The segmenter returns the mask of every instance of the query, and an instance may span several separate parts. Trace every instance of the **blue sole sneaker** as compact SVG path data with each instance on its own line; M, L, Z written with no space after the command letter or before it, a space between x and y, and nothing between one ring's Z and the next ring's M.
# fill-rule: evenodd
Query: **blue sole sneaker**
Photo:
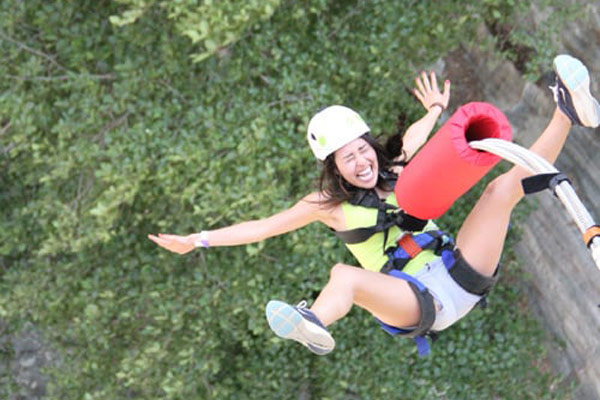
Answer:
M277 336L287 339L292 339L302 344L311 350L314 354L323 355L329 353L335 348L335 341L324 326L312 312L306 308L306 302L302 302L297 306L292 306L286 303L276 300L268 301L266 308L266 316L270 327Z
M560 109L575 123L584 126L594 128L600 125L600 106L598 102L592 95L590 91L590 79L588 70L580 60L568 55L559 55L554 60L553 64L554 70L557 76L557 84L553 89L555 95L555 99Z

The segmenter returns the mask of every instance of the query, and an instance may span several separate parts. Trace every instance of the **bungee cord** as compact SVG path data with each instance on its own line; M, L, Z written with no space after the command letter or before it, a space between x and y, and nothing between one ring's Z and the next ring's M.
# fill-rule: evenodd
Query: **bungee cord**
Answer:
M593 259L598 269L600 269L600 228L579 198L570 182L566 179L559 181L553 189L555 194L562 203L582 234L584 242L589 249ZM475 149L485 151L496 155L506 160L524 168L536 175L543 174L558 174L561 172L544 158L529 150L509 141L500 139L488 138L481 140L468 142L470 146Z

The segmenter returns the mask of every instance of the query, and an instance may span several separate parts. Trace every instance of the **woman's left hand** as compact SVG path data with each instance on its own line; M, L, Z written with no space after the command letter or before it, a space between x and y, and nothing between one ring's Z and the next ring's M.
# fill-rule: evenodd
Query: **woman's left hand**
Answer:
M195 249L194 241L198 235L193 235L195 234L185 236L166 234L158 234L158 236L153 235L149 234L148 238L160 246L172 252L179 254L185 254Z
M435 73L432 70L429 75L423 70L420 75L415 78L415 82L417 87L413 89L413 93L428 112L433 107L439 107L443 111L447 108L450 95L450 81L446 80L444 83L444 88L443 93L439 90Z

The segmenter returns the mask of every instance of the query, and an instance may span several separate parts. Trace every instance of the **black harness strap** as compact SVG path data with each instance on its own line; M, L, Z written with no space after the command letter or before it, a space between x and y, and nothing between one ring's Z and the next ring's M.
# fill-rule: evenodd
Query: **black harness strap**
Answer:
M347 244L354 244L363 242L367 240L376 233L380 232L384 232L386 235L384 243L387 242L387 233L391 227L396 226L400 227L403 231L420 231L424 229L427 223L427 220L422 220L411 216L397 209L390 213L383 212L382 212L381 208L378 214L377 224L374 226L342 231L336 231L335 234Z
M385 324L384 328L389 334L408 337L412 337L415 341L420 357L427 355L430 351L430 347L425 336L430 336L433 342L437 337L437 333L431 330L436 318L436 311L434 298L425 285L416 278L399 270L389 270L387 274L406 281L415 294L420 308L420 318L419 322L416 326L409 328L405 328L393 327Z
M568 178L565 174L560 172L556 173L549 173L534 175L530 177L522 179L522 186L525 194L530 194L542 191L542 190L549 189L554 193L557 185L564 181L570 182Z
M455 249L454 254L455 262L452 268L448 271L451 276L463 289L472 294L480 296L486 296L498 280L499 266L493 276L489 277L483 275L469 265L462 255L459 249Z
M434 299L428 289L420 290L417 285L411 282L408 282L410 286L417 298L421 312L421 317L417 326L410 332L405 335L411 337L422 336L428 334L435 321L436 313Z
M389 229L394 226L398 226L401 230L412 232L423 230L428 221L417 218L406 213L397 207L387 203L379 198L377 192L373 189L358 191L349 202L350 204L369 208L376 208L378 211L376 225L369 227L359 228L343 231L336 231L335 234L347 244L354 244L363 242L367 240L373 235L379 232L384 232L384 248L387 240ZM389 173L382 174L382 177L390 187L393 187L397 178L397 174Z

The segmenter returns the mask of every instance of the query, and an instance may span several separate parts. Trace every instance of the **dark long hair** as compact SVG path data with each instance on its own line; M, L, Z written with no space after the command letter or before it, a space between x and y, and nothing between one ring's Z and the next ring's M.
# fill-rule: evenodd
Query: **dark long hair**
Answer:
M318 189L324 196L321 204L327 206L335 206L351 199L360 189L348 183L340 174L335 161L333 152L323 162L322 170L318 182ZM383 146L374 138L369 133L363 134L360 138L364 139L374 150L376 153L379 169L379 174L376 187L386 191L393 190L382 176L382 171L388 171L393 165L405 165L404 161L395 163L393 159L403 154L403 143L402 139L405 120L399 116L397 133L389 137Z

